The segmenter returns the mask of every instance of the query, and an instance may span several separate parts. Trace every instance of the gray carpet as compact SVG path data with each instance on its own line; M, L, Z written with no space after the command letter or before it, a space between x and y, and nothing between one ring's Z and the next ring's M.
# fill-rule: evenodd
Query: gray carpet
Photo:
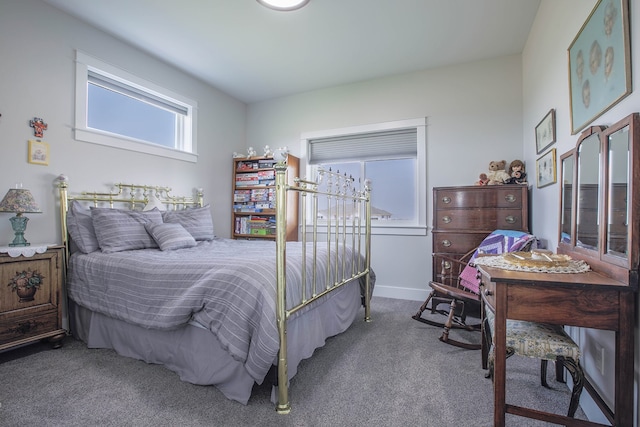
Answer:
M348 331L331 339L308 360L303 361L290 387L292 410L288 415L277 414L269 400L270 388L257 386L247 406L226 399L216 388L185 383L166 368L119 356L110 350L89 349L71 337L65 339L63 348L52 351L47 344L39 343L0 354L0 426L349 426L493 426L492 386L481 367L480 352L459 349L439 342L440 330L411 319L420 306L419 302L375 297L372 302L372 323L366 323L359 319ZM514 356L507 361L508 402L566 415L571 392L564 384L556 383L551 367L548 376L550 389L539 386L539 361ZM507 426L544 426L548 424L508 415ZM467 333L470 339L479 339L479 334ZM577 418L585 418L579 408Z

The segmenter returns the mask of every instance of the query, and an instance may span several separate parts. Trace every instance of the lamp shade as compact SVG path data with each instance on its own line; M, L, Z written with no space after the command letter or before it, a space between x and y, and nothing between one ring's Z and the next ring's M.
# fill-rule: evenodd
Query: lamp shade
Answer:
M40 213L42 212L29 190L20 188L21 189L10 189L6 194L0 203L0 212L25 213Z

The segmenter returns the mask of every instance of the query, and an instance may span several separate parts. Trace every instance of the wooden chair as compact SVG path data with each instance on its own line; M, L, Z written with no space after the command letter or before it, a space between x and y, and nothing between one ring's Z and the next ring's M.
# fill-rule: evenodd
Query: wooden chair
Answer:
M541 363L540 377L542 386L549 388L546 378L548 361L555 362L556 381L564 383L563 366L571 374L573 382L572 392L567 417L574 417L584 385L584 372L579 362L580 354L580 348L566 333L561 326L549 324L507 319L506 330L507 358L515 354L521 356L540 359ZM484 369L488 369L487 378L493 378L493 336L495 316L491 310L484 310L485 329L482 360Z
M529 250L536 245L536 237L525 232L510 230L495 230L485 238L479 246L458 259L451 257L441 256L440 272L436 276L438 281L429 281L431 292L416 314L412 318L423 323L444 328L439 341L466 349L476 350L481 348L481 343L471 343L451 338L450 333L452 329L463 329L469 331L481 331L481 322L467 324L467 315L470 310L475 310L479 315L481 305L479 291L480 277L472 262L476 257L484 255L493 255L514 251ZM425 310L448 316L444 322L435 321L421 316ZM449 308L445 309L438 308L443 304L447 304Z

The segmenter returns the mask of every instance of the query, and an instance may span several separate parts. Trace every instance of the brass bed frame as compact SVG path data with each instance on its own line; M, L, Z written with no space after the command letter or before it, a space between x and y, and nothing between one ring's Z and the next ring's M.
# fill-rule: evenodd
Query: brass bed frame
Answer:
M353 280L360 280L364 284L363 301L365 308L364 320L370 323L371 271L370 267L371 253L371 224L370 181L365 181L361 189L356 188L354 179L319 167L316 181L295 178L292 185L287 184L285 160L275 164L276 174L276 277L277 281L276 318L280 345L278 357L277 376L278 389L276 409L278 413L287 414L291 409L289 395L287 357L287 320L293 314L334 290ZM75 200L99 206L129 205L129 209L140 209L148 203L152 195L170 209L179 209L204 206L203 189L197 189L194 197L178 197L171 195L171 187L115 183L111 192L83 192L75 196L68 193L68 179L63 176L58 178L62 239L69 262L70 246L66 218L70 200ZM287 310L286 285L286 229L287 195L290 191L299 193L299 207L301 216L311 222L301 227L300 240L302 244L302 283L307 283L307 275L311 275L311 294L307 295L306 286L301 289L302 299ZM316 253L320 244L324 245L336 264L335 273L327 283L316 283L315 277L316 265ZM344 256L347 246L352 247L352 271L346 273ZM323 219L319 221L319 199L323 196L327 202L328 208ZM311 271L307 271L307 260L311 260ZM309 245L311 254L306 253Z

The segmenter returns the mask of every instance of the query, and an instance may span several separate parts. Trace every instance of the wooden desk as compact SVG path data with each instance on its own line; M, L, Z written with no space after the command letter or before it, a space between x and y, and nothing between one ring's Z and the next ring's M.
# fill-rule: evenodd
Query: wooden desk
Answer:
M477 266L482 277L481 291L483 300L495 313L494 418L494 426L504 427L506 413L569 426L593 426L601 424L569 418L565 416L547 413L506 403L505 393L506 379L506 318L616 331L615 380L615 406L612 412L585 378L585 386L614 426L626 427L633 425L634 369L634 289L627 285L595 272L571 274L517 272L482 266Z

